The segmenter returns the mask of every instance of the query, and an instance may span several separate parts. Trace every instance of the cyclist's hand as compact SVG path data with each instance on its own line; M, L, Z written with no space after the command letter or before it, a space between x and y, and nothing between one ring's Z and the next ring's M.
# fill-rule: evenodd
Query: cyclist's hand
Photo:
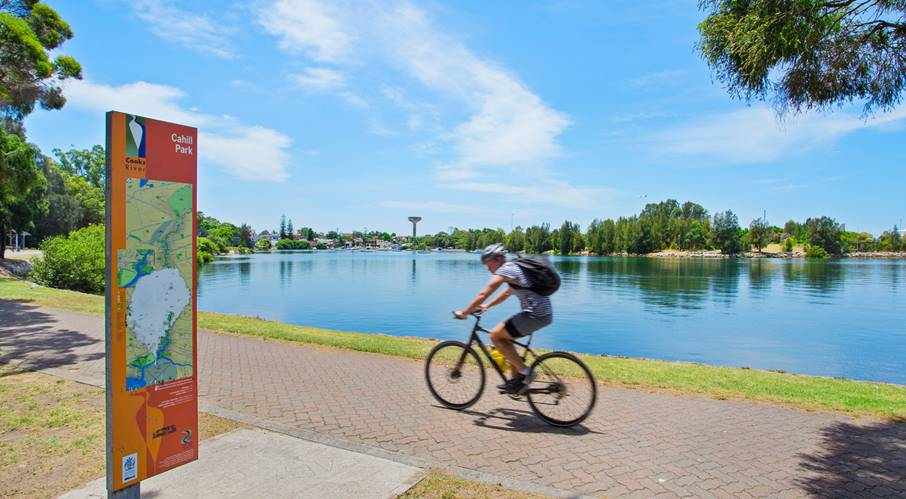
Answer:
M455 311L454 310L453 315L456 319L462 320L466 319L466 314L462 313L462 311Z
M480 304L477 312L480 314L482 314L486 312L490 307L489 305L485 304Z

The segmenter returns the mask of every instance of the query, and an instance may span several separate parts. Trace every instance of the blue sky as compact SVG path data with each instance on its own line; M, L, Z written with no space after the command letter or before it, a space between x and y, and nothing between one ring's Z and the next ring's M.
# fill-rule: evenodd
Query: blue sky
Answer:
M779 120L765 104L734 101L721 89L695 51L696 26L703 16L694 0L613 1L459 2L284 0L174 2L169 0L87 0L76 2L48 1L72 26L76 36L61 49L84 64L84 80L66 85L67 105L63 111L37 111L27 119L28 138L48 153L52 148L85 147L104 141L104 111L119 110L199 127L199 209L221 219L273 230L284 212L296 225L322 230L378 229L407 233L409 215L422 215L421 231L433 232L451 227L504 227L571 220L585 227L592 219L632 215L649 202L671 198L697 201L711 211L732 209L744 225L765 211L771 223L822 215L833 216L851 229L879 233L906 217L906 107L864 119L858 106Z

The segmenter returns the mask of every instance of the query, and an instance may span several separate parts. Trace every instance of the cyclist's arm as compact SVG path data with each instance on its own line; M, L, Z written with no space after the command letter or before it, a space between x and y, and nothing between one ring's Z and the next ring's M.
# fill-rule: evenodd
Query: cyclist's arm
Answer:
M508 288L499 294L491 301L485 305L486 308L490 308L504 301L511 296L511 292L509 288Z
M476 310L480 304L481 304L488 298L505 282L505 278L495 274L488 283L467 306L460 311L460 314L464 316Z

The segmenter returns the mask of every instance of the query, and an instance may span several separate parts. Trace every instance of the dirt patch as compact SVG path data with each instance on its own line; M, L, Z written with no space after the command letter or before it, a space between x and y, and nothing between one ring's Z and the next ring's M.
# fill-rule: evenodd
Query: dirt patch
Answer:
M0 497L27 497L34 498L53 497L105 475L105 397L102 389L65 380L41 373L21 370L7 365L0 365ZM243 426L239 423L201 412L199 419L199 430L201 441Z
M449 475L439 470L432 470L425 478L405 493L401 495L399 499L420 499L424 498L453 499L541 499L547 496L524 492L520 492L505 488L501 485L480 483Z

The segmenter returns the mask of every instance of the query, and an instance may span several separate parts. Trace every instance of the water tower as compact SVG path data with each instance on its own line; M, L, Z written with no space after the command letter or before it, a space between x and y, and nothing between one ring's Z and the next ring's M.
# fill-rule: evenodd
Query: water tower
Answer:
M417 216L411 216L407 219L412 223L413 227L413 234L412 232L413 242L416 238L416 225L420 220L421 222L422 218Z

